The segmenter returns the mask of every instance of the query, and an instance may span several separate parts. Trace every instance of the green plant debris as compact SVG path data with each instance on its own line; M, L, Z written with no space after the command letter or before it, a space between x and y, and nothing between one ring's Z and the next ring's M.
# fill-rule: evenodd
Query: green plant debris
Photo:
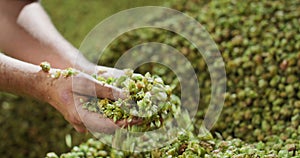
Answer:
M40 65L40 67L43 69L41 70L48 73L50 71L51 67L50 63L46 62L41 62Z
M55 72L51 74L51 77L55 79L58 79L61 75L61 70L56 70Z
M62 76L67 78L68 77L75 75L79 73L78 70L77 70L73 68L69 68L65 69L60 72L55 72L59 74L54 75L56 76L59 76L61 73Z

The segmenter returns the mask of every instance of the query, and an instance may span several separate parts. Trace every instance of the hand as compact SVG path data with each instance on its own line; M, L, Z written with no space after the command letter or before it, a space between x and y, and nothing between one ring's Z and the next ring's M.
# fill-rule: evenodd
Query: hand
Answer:
M78 132L86 132L86 127L93 132L101 132L110 133L120 126L126 126L126 121L120 121L115 124L111 119L103 117L99 114L90 112L82 108L82 100L85 101L87 100L87 96L96 96L102 98L108 98L114 100L118 98L125 98L125 94L119 89L114 87L107 84L102 83L93 78L89 75L79 72L76 75L67 77L61 76L56 79L48 76L43 82L47 85L46 89L48 95L43 99L49 103L62 113L66 120L70 122ZM51 69L49 73L55 73L59 69Z
M79 53L79 51L63 38L55 28L39 3L29 3L21 1L5 1L0 7L1 18L6 20L0 21L0 29L5 30L0 36L0 46L1 50L14 57L27 62L22 62L6 58L0 59L0 89L14 93L31 96L40 99L49 103L62 113L67 120L73 125L76 130L81 132L86 131L84 123L89 127L102 130L106 132L113 130L116 125L109 122L111 120L103 118L99 119L92 114L82 109L80 105L76 105L78 99L91 94L90 87L96 87L96 96L101 97L106 97L111 99L113 93L119 97L120 90L110 86L102 84L91 77L82 73L72 77L54 79L50 77L42 77L49 76L39 72L38 64L45 60L49 61L55 68L61 68L72 67L78 56L81 58L80 63L86 63L82 65L88 65L88 61ZM121 76L121 70L112 70L110 69L101 75L105 76L113 77ZM72 78L78 79L80 83L75 96L72 87ZM125 121L119 121L119 125L126 123ZM36 64L34 66L28 63ZM7 37L11 37L9 41ZM10 41L14 41L13 45ZM81 120L79 116L83 116Z
M105 78L113 77L115 78L119 78L120 76L124 76L125 74L126 73L122 70L115 68L108 67L104 66L96 66L95 69L95 74L99 75Z

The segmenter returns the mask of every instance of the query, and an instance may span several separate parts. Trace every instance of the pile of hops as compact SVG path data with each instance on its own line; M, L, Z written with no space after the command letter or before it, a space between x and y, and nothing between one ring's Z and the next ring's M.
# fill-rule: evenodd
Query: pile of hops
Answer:
M225 104L220 117L212 132L216 139L204 140L208 143L201 143L203 140L196 136L189 137L183 141L179 139L169 146L158 150L159 156L188 157L229 157L299 157L300 153L300 79L300 31L300 11L300 4L298 0L280 1L269 1L265 0L257 1L233 1L229 0L219 1L210 1L205 4L199 1L181 0L170 2L169 6L183 12L199 21L211 35L219 48L225 63L227 80L227 90ZM123 54L115 52L124 52L136 45L146 42L161 42L173 46L182 52L191 62L198 76L201 93L200 106L205 106L209 104L211 95L211 80L205 62L193 46L183 38L163 30L147 29L142 29L127 33L112 43L101 63L110 66ZM139 68L140 73L150 72L161 76L166 83L170 84L176 77L173 73L162 67L149 64ZM206 111L202 108L198 112L195 127L200 127ZM137 156L132 153L132 157L149 157L149 153L144 153ZM179 93L180 89L174 88L174 94ZM124 152L120 157L125 157ZM108 149L109 153L114 150ZM173 27L182 27L178 25Z
M138 128L133 128L136 130L150 130L161 127L163 125L162 121L166 121L168 118L173 117L176 113L180 112L180 98L173 94L172 93L174 86L165 85L163 81L159 76L155 75L152 76L150 73L146 73L144 76L140 74L134 74L132 70L125 70L125 75L118 78L104 78L100 76L93 76L98 80L102 82L106 83L119 88L123 90L128 93L128 97L125 99L119 99L114 101L107 99L91 99L90 101L83 104L83 108L88 110L92 112L96 112L102 114L106 117L111 118L115 122L121 120L125 120L130 123L134 120L140 120L141 122Z
M90 139L86 142L74 147L71 152L65 153L59 156L52 152L46 155L47 158L83 158L102 157L121 158L128 157L139 158L150 157L154 158L169 157L177 157L181 158L192 157L203 157L207 158L224 157L243 158L247 157L252 158L262 157L267 158L292 157L297 157L293 152L289 152L296 147L290 145L283 148L278 152L274 150L270 150L267 148L265 143L260 142L258 143L248 144L239 139L222 140L218 138L214 140L210 134L199 136L197 136L190 132L186 131L183 131L178 134L178 139L171 144L159 149L153 150L149 152L139 153L131 152L127 152L114 149L106 145L100 141L94 139Z
M299 91L300 83L300 61L300 40L299 31L300 5L297 0L285 1L252 1L242 2L226 0L224 1L211 1L203 5L203 2L197 1L187 1L183 0L169 3L171 7L191 16L201 23L206 29L214 40L219 48L225 63L227 82L227 88L225 104L218 122L214 127L213 132L219 132L223 138L238 138L250 143L260 142L265 143L268 149L274 149L278 152L286 146L296 146L294 151L299 149L300 131L300 95ZM116 40L103 58L102 63L117 61L120 55L113 52L124 52L134 46L142 43L155 41L170 45L181 51L191 62L198 76L199 84L201 93L200 106L206 106L209 104L211 95L211 86L210 75L203 59L197 52L196 48L183 38L163 30L151 29L142 29L134 32L130 32ZM148 71L162 76L166 83L171 83L176 76L165 68L160 67L153 64L139 68L140 73ZM201 108L197 114L198 121L196 125L200 126L206 112ZM180 23L179 25L173 27L181 27Z
M204 8L203 12L199 12L192 10L187 12L192 15L206 27L218 45L226 65L227 80L227 91L225 104L220 120L215 127L215 130L221 132L224 138L233 137L237 137L249 142L263 141L272 144L283 142L282 147L286 144L298 144L300 137L300 95L299 91L300 85L300 51L299 32L300 4L298 0L284 1L270 1L265 0L261 1L234 2L230 1L212 1Z

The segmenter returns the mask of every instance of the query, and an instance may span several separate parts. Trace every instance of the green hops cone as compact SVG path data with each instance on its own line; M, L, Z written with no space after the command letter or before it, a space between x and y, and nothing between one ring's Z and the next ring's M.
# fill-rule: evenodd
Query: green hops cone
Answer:
M108 99L91 99L90 101L83 104L83 108L93 112L96 112L102 114L107 117L113 119L115 122L121 120L126 119L129 123L134 119L142 119L143 121L144 127L154 128L162 126L162 121L173 115L180 106L180 99L176 95L172 94L172 89L170 85L165 85L163 81L160 77L156 76L151 76L151 73L146 73L145 76L138 74L133 74L133 71L129 70L125 70L125 75L118 78L108 78L106 79L100 76L93 76L98 80L114 86L120 88L129 93L129 97L124 100L120 99L115 101L112 101Z

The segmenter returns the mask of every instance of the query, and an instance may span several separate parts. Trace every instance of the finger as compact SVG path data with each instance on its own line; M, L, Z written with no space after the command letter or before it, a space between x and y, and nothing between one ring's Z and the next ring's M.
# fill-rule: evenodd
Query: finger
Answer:
M106 84L102 83L97 83L95 86L96 89L96 93L97 97L103 98L107 98L113 100L118 100L119 98L122 99L126 99L128 97L128 93L127 95L126 91L122 90L111 85Z
M111 77L118 78L125 75L125 72L122 70L116 68L112 68L103 66L99 66L97 67L98 71L96 74L101 76L105 78L107 78Z
M117 129L115 128L119 128L111 119L103 117L102 115L97 113L91 112L87 110L82 108L82 103L78 100L82 98L83 97L76 96L78 97L74 97L76 104L78 113L84 126L91 132L97 132L105 133L109 134L114 132Z
M143 119L139 118L135 119L134 119L130 121L129 121L126 119L117 121L116 124L120 127L128 128L126 127L136 125L142 125L143 123Z
M88 131L84 125L73 125L74 128L77 132L82 133L87 133Z
M83 116L82 119L84 124L89 131L94 132L98 132L110 134L114 132L117 128L119 128L111 119L103 117L102 115L92 112L86 111L88 110L83 110L82 112Z
M118 98L125 99L127 96L126 92L118 88L108 84L99 81L88 75L81 73L73 77L73 84L72 91L76 93L85 96L89 96L103 98L107 98L113 100L117 100Z
M78 110L77 105L82 104L81 102L80 104L82 97L81 98L77 97L75 101L75 99L76 98L69 100L70 101L66 104L67 110L67 112L65 117L67 121L68 121L72 124L76 131L80 132L81 133L86 133L87 131L86 127L85 127L79 114L77 108ZM76 101L77 99L79 102ZM86 102L86 99L85 100Z
M87 110L82 108L82 102L78 101L83 99L79 96L75 96L75 102L77 102L77 110L82 122L87 129L91 132L104 133L110 134L114 132L117 128L127 128L128 126L139 125L143 124L143 122L142 118L134 118L133 120L129 121L126 119L117 121L115 124L112 119L108 118L107 118L97 113L91 112Z

